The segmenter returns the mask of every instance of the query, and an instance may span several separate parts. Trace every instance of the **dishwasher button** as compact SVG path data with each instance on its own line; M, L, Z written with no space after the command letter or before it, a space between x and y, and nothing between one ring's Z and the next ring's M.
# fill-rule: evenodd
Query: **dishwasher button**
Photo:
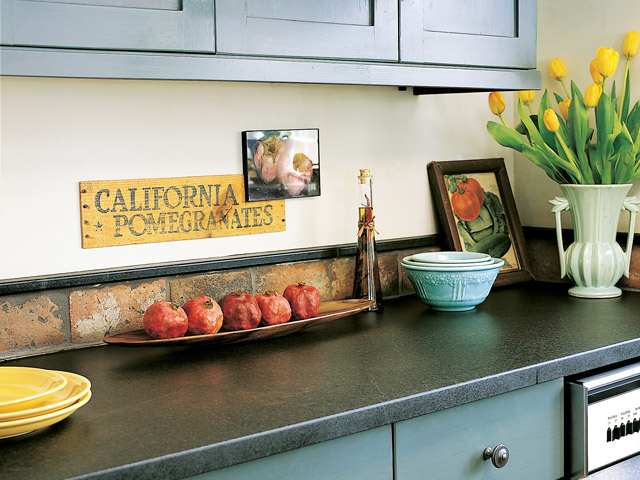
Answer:
M634 433L633 428L633 426L630 420L626 424L626 434L629 435Z
M610 427L607 430L607 442L611 442L612 440L612 431Z
M614 426L612 434L613 434L612 440L616 440L620 439L620 430L618 426L616 426L618 425Z

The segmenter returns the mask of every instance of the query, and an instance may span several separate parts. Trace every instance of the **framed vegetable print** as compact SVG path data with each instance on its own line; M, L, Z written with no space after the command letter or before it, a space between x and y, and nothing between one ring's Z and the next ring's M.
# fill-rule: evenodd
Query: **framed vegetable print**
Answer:
M430 187L447 245L450 250L486 253L495 258L502 258L504 262L495 284L504 285L532 280L530 263L526 249L521 225L503 159L492 159L431 162L427 167Z

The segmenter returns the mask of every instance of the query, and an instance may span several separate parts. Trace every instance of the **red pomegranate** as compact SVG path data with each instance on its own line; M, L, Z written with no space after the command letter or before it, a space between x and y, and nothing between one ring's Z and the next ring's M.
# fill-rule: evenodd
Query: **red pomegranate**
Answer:
M274 291L267 291L255 296L262 314L261 325L275 325L285 323L291 318L292 313L290 305L287 299L283 296Z
M202 295L187 301L182 308L186 312L188 319L188 325L187 334L191 335L214 334L220 330L223 322L223 314L219 305L210 297Z
M293 319L298 320L310 318L317 316L319 312L320 298L320 294L317 288L311 285L307 285L303 283L297 283L299 284L290 285L286 288L283 295L289 302L291 306Z
M259 324L261 320L261 312L257 301L253 295L242 291L238 291L225 295L219 302L223 315L223 320L222 329L229 331L235 331L256 328Z
M143 327L146 333L153 339L172 338L184 336L188 328L188 320L186 312L177 305L167 301L159 301L148 307L143 317Z

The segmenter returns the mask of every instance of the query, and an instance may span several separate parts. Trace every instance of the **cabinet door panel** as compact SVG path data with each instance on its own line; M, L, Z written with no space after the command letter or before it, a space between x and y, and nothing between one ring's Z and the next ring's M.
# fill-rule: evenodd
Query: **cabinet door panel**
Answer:
M272 480L344 480L393 480L391 426L385 426L291 451L192 477L189 480L232 480L249 479Z
M9 45L131 50L215 52L213 0L67 0L63 1L27 0L2 0L3 27L2 44Z
M471 2L464 0L408 0L401 2L400 21L400 61L437 64L523 68L536 68L536 33L537 23L536 0L478 0Z
M396 0L359 0L351 2L336 2L332 0L218 0L216 4L217 46L220 53L318 58L366 59L371 60L398 60L398 9Z
M398 423L395 427L396 480L437 479L441 480L482 479L554 480L562 477L564 472L563 449L563 405L563 380L559 379ZM500 444L506 445L510 453L508 463L501 469L494 467L490 460L483 460L484 447L494 447Z

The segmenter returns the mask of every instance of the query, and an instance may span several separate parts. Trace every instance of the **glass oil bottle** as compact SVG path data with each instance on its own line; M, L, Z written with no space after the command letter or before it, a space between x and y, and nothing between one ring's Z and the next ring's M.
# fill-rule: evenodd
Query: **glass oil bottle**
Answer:
M356 298L373 300L374 304L367 310L376 311L382 310L382 292L375 240L375 229L372 192L372 177L369 169L361 169L358 178L358 207L359 211L357 249L355 263L354 285L352 297Z

